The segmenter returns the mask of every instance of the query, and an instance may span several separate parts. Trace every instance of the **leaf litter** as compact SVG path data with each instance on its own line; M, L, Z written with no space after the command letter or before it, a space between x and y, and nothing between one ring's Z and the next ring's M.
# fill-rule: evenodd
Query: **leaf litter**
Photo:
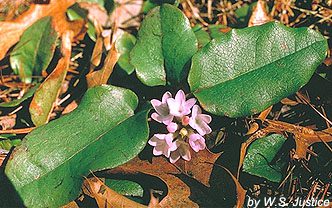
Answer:
M228 168L235 169L217 161L221 153L214 154L208 151L201 151L189 162L180 161L174 165L170 164L165 158L159 157L148 160L137 157L125 164L113 169L103 172L110 175L118 174L135 176L141 174L159 177L168 187L159 200L154 195L148 196L151 207L188 206L196 207L203 204L208 204L209 198L210 177L214 168L223 169L231 178L236 187L237 201L231 202L232 206L242 207L246 196L255 196L257 191L263 195L266 187L267 197L285 193L291 202L293 195L300 194L308 198L325 198L331 195L330 183L324 178L312 173L326 168L330 172L329 163L324 164L319 163L322 168L312 164L312 159L321 160L321 152L326 156L331 155L332 132L331 128L330 113L327 109L330 101L320 100L319 95L309 92L313 99L309 100L302 91L295 96L286 98L279 103L270 107L259 115L246 117L245 122L250 121L242 126L241 122L232 120L229 124L237 134L237 127L242 129L242 138L248 138L243 141L242 148L236 150L240 156L237 178ZM60 97L64 99L62 106L56 106L59 112L64 114L76 108L81 98L72 93L83 93L77 88L81 87L81 80L86 78L89 87L105 84L114 73L119 73L116 64L119 55L114 47L114 43L106 43L110 38L102 37L96 26L97 40L91 51L92 55L84 58L89 61L88 73L79 71L80 80L67 69L71 58L70 65L75 64L81 64L80 60L75 60L61 52L62 56L54 67L53 72L49 73L39 89L47 85L50 79L55 79L58 83L62 83L64 79L72 81L68 98L64 97L68 92L58 94L63 86L59 85L50 89L56 94L48 104L50 108L45 112L43 122L35 125L40 125L58 117L54 109L54 104ZM70 22L65 16L66 9L75 1L69 1L60 2L54 1L41 5L32 5L16 19L10 17L14 15L9 15L5 22L0 22L0 27L5 35L0 42L1 51L0 58L6 58L12 46L19 41L21 35L25 29L38 19L48 15L53 16L55 24L55 28L61 37L67 36L68 30L72 31L73 53L82 46L77 41L82 41L86 30L86 20ZM252 178L240 171L247 149L253 141L275 132L287 137L289 141L294 141L292 148L286 150L283 154L289 153L289 163L282 182L276 187L272 184L258 180L251 183ZM233 5L224 0L223 9L212 1L196 4L190 0L179 3L183 6L183 12L190 18L191 24L200 23L205 26L214 21L218 23L222 22L234 26L234 19L240 25L240 18L234 17L232 11L245 6L247 2L241 2ZM68 204L69 207L79 207L81 202L82 198L93 197L99 207L143 206L116 193L105 185L101 179L93 176L86 179L83 186L84 197ZM265 1L259 0L248 21L253 26L275 18L279 20L281 14L281 21L287 24L300 24L313 8L296 17L296 13L292 14L291 10L302 10L291 4L284 13L280 1L276 1L272 11L266 11ZM129 31L127 26L131 24L130 20L135 20L132 25L136 29L140 22L141 13L140 9L142 0L126 8L126 2L121 1L117 12L112 13L110 17L95 4L88 4L96 6L93 19L97 19L102 16L94 25L108 26L107 19L116 20L114 31L123 29ZM27 125L21 125L29 122L16 121L19 114L8 115L9 110L0 108L2 125L1 134L13 133L20 134L25 134L34 129L33 124ZM23 88L25 92L34 85L21 84L15 76L3 77L9 68L5 66L1 70L1 86L10 87L13 91L4 94L1 99L8 102L15 101L15 97L10 97ZM309 119L303 115L312 110L315 114ZM321 10L317 14L326 11L326 5L322 3ZM309 180L300 180L296 171L300 171L300 175ZM322 23L330 21L318 16ZM29 97L22 100L22 105L29 101ZM225 142L229 142L230 138L226 133ZM202 190L195 193L194 188ZM206 198L202 204L200 198ZM116 37L115 32L111 32L112 36ZM37 90L32 101L36 99ZM330 57L324 62L329 63ZM19 129L14 129L17 124ZM3 159L5 154L0 154ZM29 17L35 15L35 19ZM229 126L225 128L229 132ZM90 8L89 14L93 13ZM218 15L214 18L216 11Z

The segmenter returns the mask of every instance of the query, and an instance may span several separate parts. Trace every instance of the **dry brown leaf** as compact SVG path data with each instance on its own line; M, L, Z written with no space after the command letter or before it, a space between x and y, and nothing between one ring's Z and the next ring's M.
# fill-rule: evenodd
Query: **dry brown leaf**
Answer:
M92 22L96 21L99 24L104 27L109 27L109 25L107 25L109 20L109 17L106 10L99 5L98 3L88 2L79 2L79 6L84 9L88 11L88 17Z
M115 173L134 174L141 173L156 176L162 180L167 184L168 189L168 193L166 197L161 201L159 205L163 207L182 207L186 206L191 207L198 207L198 205L189 199L190 193L191 195L190 189L184 182L174 175L182 173L173 165L168 162L165 158L161 157L152 157L152 164L147 161L143 161L138 158L135 158L129 162L117 168L110 171L110 173Z
M111 16L111 20L115 21L113 23L118 27L124 28L130 26L139 26L139 22L138 22L136 17L140 14L143 3L143 0L117 0L115 1L117 6Z
M265 1L263 0L258 0L257 4L254 9L252 14L249 20L248 27L254 26L261 25L268 22L272 20L272 18L271 18L266 10L266 6L267 6Z
M0 130L0 134L26 134L31 132L35 127L29 127L31 128L16 129L4 130Z
M79 39L83 37L85 30L85 22L80 20L71 22L67 20L66 12L67 8L71 6L76 0L65 0L57 1L53 0L48 4L32 4L28 10L16 19L12 21L8 21L0 22L0 31L1 35L0 44L1 51L0 52L0 60L4 58L7 52L15 43L19 41L20 37L25 30L35 22L40 19L46 16L52 16L53 24L55 29L58 33L60 37L65 31L69 30L73 31L75 39Z
M323 142L332 153L332 148L327 143L332 141L332 127L321 131L315 131L311 129L284 122L271 120L264 120L262 124L267 126L266 127L258 131L251 136L247 141L243 143L241 147L239 164L237 177L238 177L248 148L256 139L261 138L269 134L274 133L284 135L287 133L291 133L294 137L296 146L295 151L295 158L300 159L306 159L309 148L311 145L319 142Z
M75 101L73 101L69 104L68 104L62 112L62 115L68 114L69 113L76 109L78 106L77 102Z
M274 106L270 106L259 114L258 119L263 120L265 120L271 111L273 107ZM258 123L254 122L250 124L250 127L247 133L246 134L246 135L250 135L256 132L259 128L259 127Z
M88 195L95 199L98 205L98 207L103 208L135 208L133 207L140 208L145 208L147 207L131 200L120 194L119 194L111 189L107 186L98 178L94 176L94 178L90 178L85 180L83 184L83 192Z
M152 158L152 163L135 158L129 162L121 166L109 171L109 173L137 174L140 173L146 174L158 177L166 183L168 188L168 195L158 204L162 207L198 207L198 204L189 199L191 192L190 187L183 181L175 176L183 173L190 172L191 177L208 186L208 182L215 160L221 155L211 153L206 150L194 154L191 161L187 162L181 160L176 163L176 165L183 166L182 171L176 166L170 163L166 158L162 157L156 157Z
M213 165L217 159L218 159L221 154L221 153L216 154L212 153L207 150L203 150L205 151L200 151L197 153L192 154L192 158L190 162L186 162L182 160L183 163L185 163L185 170L183 171L187 171L191 173L192 177L208 187L210 186L209 182L211 173L213 168Z
M14 115L5 116L1 116L0 119L0 127L3 129L1 130L6 130L11 129L15 126L16 122L16 114L12 114Z
M115 45L113 42L112 47L108 53L104 63L104 65L101 70L97 71L91 73L86 76L88 85L89 88L100 85L105 84L106 84L109 78L113 71L113 69L119 57L119 53L116 50Z
M323 63L327 66L331 66L332 64L332 56L331 56L327 58L326 58Z
M42 124L48 123L51 114L55 105L55 102L59 95L61 88L63 82L67 73L69 67L71 54L71 42L73 35L72 31L68 31L64 32L62 36L62 41L61 52L63 57L60 59L56 67L52 72L39 87L36 91L34 96L31 102L29 109L33 123L37 126L44 125Z
M295 101L288 98L285 98L280 101L280 102L285 105L295 106L301 103L297 102L299 101Z
M74 201L71 202L66 205L61 207L62 208L79 208L78 204Z
M96 21L94 21L94 24L96 32L96 41L91 58L90 63L91 61L91 65L90 70L92 71L100 64L102 56L103 48L103 44L102 29L101 25Z

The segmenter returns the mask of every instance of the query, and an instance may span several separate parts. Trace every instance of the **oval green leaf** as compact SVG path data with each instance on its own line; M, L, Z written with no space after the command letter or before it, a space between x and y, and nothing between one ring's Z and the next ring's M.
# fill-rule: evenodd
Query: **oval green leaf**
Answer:
M286 140L284 136L276 134L272 134L272 135L259 139L252 143L248 149L243 165L243 171L244 171L250 174L265 178L273 182L280 182L282 178L282 165L279 161L274 164L270 164Z
M115 43L115 46L117 51L120 55L118 62L117 61L118 64L128 75L134 72L134 67L129 61L129 56L130 52L134 46L136 42L136 38L132 35L130 33L124 32L124 33L120 35L117 39Z
M36 76L41 75L42 71L46 70L53 56L54 51L57 38L57 34L52 25L52 21L51 17L44 17L36 22L32 25L26 30L25 30L18 43L14 48L10 55L10 63L11 67L16 74L18 74L21 80L26 83L31 83L33 74Z
M258 113L277 102L295 92L308 82L317 67L325 59L327 48L327 41L322 35L315 31L307 28L289 28L278 23L271 22L264 25L242 29L234 29L228 33L213 40L205 47L193 56L191 68L188 79L192 91L198 99L205 110L217 115L224 115L232 117L240 117Z
M136 95L132 91L117 87L104 85L89 89L83 98L79 107L71 113L36 129L26 136L21 145L14 150L5 168L5 173L17 191L25 206L30 207L57 207L64 205L73 200L78 196L84 176L87 176L90 172L115 167L128 161L137 155L144 147L148 139L149 131L147 120L148 109L133 115L138 102Z
M131 64L135 67L138 78L145 84L149 86L166 85L166 79L172 83L177 83L181 82L185 75L184 67L186 64L197 50L197 41L195 35L190 26L189 20L185 16L179 9L174 6L168 4L164 4L151 10L143 21L140 29L138 33L138 38L137 43L131 52L130 56L131 60Z

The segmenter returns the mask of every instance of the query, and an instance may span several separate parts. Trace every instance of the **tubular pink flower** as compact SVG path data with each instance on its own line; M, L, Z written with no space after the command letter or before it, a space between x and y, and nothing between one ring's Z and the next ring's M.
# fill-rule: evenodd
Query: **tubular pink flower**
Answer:
M152 146L154 146L153 153L156 156L163 155L167 157L170 157L170 152L176 150L177 146L176 145L174 141L173 143L173 134L169 133L170 134L156 134L147 142Z
M151 115L152 119L160 123L163 123L167 125L172 121L174 116L170 114L170 110L168 104L167 105L167 100L172 97L172 94L170 92L166 92L163 96L161 101L154 99L151 100L151 103L156 112Z
M208 134L212 131L208 124L210 123L212 119L211 116L210 116L206 114L202 114L202 110L201 109L198 105L194 105L192 111L192 115L189 121L189 125L194 129L202 136L206 135L204 134Z
M188 143L187 143L183 141L177 140L175 143L175 144L177 148L176 150L171 152L170 157L170 159L169 157L171 163L174 163L182 157L184 160L189 161L191 158L191 156Z
M204 150L206 146L205 141L205 139L199 134L190 134L189 139L189 143L192 149L196 152L201 151L199 150Z
M168 107L169 105L170 114L177 117L182 117L189 114L191 111L192 106L196 103L196 99L194 98L192 98L186 101L186 98L184 92L181 90L179 90L176 95L175 98L168 98L167 101Z
M171 122L167 125L167 129L170 133L174 133L178 128L178 124L174 123L175 122Z

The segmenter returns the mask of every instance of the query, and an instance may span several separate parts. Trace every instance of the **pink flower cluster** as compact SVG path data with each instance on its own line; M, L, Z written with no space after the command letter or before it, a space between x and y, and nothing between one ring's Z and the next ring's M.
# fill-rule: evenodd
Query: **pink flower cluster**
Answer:
M187 100L183 91L179 90L173 99L171 92L166 92L163 96L161 101L155 99L151 100L151 103L156 112L151 115L152 119L167 126L168 134L156 134L149 140L149 144L154 147L153 154L157 156L163 155L170 159L170 163L174 163L181 157L185 160L189 161L191 158L190 147L196 152L205 149L206 145L203 136L210 133L212 131L208 124L210 123L212 119L210 115L202 114L201 108L197 105L195 105L197 99L193 98ZM191 118L189 115L191 112Z

